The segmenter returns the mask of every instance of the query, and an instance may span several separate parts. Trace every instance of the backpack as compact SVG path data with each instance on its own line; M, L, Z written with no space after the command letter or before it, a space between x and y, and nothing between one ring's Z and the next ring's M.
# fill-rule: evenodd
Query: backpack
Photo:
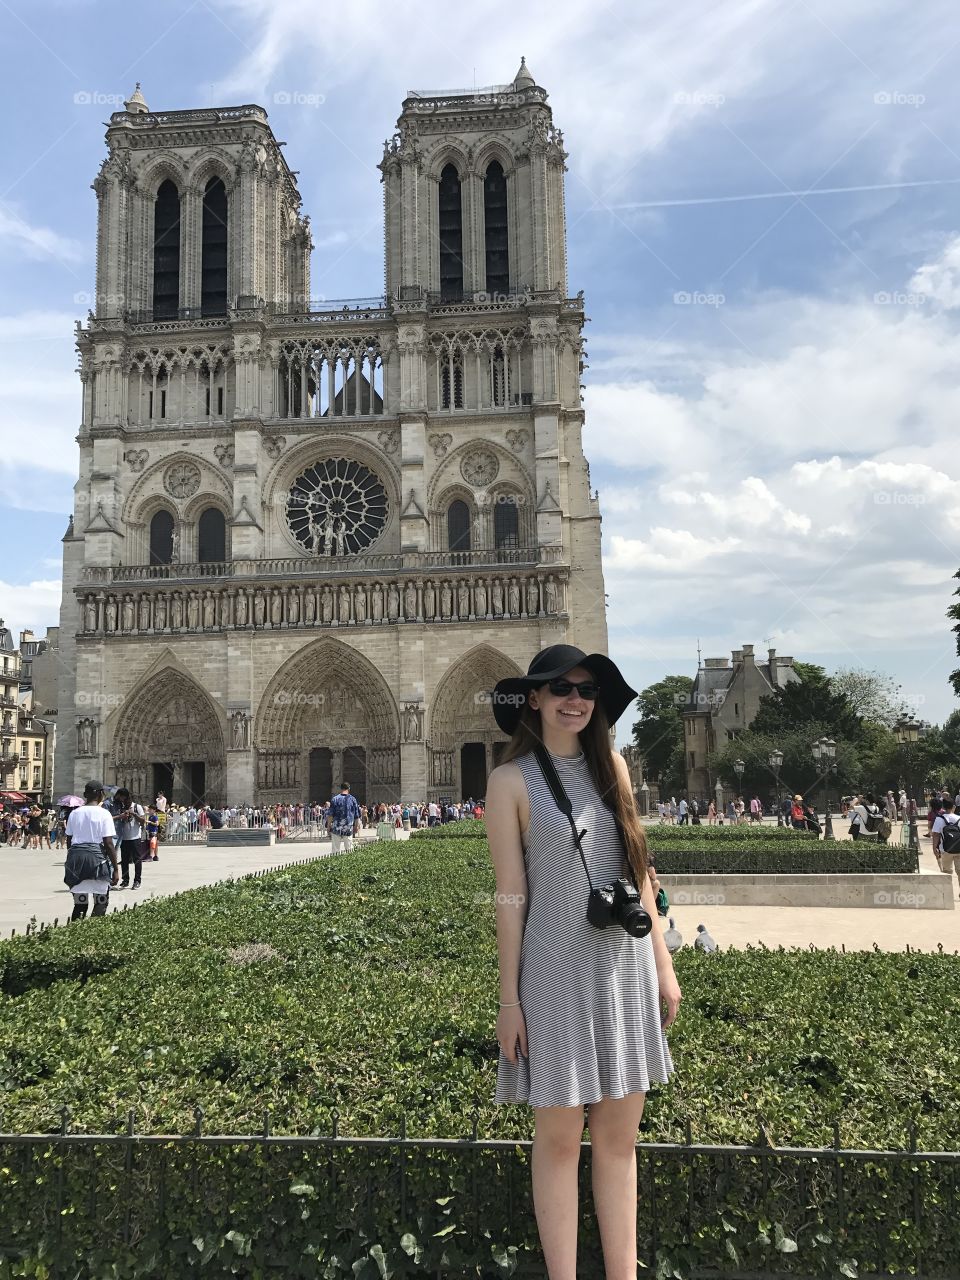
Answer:
M940 848L942 853L960 853L960 819L950 822L944 814L944 827L941 833L941 841Z
M879 832L884 821L883 815L878 811L874 813L869 810L865 805L867 816L865 830L869 832Z

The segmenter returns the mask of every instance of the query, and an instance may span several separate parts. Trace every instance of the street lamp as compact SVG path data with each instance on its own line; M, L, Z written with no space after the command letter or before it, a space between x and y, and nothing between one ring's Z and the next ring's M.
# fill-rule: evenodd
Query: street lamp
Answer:
M831 773L835 775L837 770L836 759L836 742L825 735L812 744L811 753L815 762L820 769L824 793L824 807L825 813L824 838L834 838L829 803L829 794L828 779Z
M903 717L895 726L894 730L896 738L904 752L904 770L908 794L908 807L909 831L908 848L915 853L919 853L916 805L913 772L914 754L913 749L920 736L925 735L928 726L911 717Z
M783 826L782 798L781 796L780 773L783 761L783 752L779 750L775 750L770 753L768 761L775 774L777 795L777 824L779 828Z
M744 761L740 757L733 762L733 766L737 776L738 784L737 782L738 798L740 797L742 785L742 777L746 766Z
M32 719L52 728L50 748L48 752L46 740L48 736L45 731L44 753L46 757L44 763L45 782L49 787L50 798L52 803L54 796L54 781L53 776L56 754L57 732L57 725L56 721L33 715Z

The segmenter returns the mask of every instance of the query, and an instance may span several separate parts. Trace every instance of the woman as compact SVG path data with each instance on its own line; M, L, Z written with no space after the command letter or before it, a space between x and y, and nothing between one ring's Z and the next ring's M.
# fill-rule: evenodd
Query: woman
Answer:
M634 804L626 762L610 745L609 728L637 696L607 656L557 644L536 655L526 676L499 681L492 696L494 717L510 740L487 784L486 827L495 870L501 1007L496 1026L499 1054L496 1103L528 1102L535 1110L532 1170L534 1207L550 1280L570 1280L576 1267L578 1163L586 1105L590 1127L594 1193L608 1280L636 1278L636 1141L646 1093L653 1081L665 1082L674 1069L664 1031L676 1017L681 994L657 918L657 906L648 873L645 838ZM653 928L643 938L630 935L616 918L598 928L586 918L591 885L603 887L622 876L636 886ZM542 742L570 800L582 851L578 850L568 817L560 811L533 750Z
M708 804L707 813L708 825L712 826L717 824L717 813L715 800L711 799Z
M91 781L84 787L84 804L72 809L66 825L67 850L64 879L75 899L71 921L85 918L91 897L93 901L92 916L106 915L111 885L119 883L119 862L115 847L115 825L113 815L103 806L104 788L102 783Z

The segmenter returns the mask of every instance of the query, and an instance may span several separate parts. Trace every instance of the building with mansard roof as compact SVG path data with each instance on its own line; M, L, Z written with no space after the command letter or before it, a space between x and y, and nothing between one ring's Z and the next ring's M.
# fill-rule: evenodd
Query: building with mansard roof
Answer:
M93 185L98 202L95 308L77 331L83 399L75 509L66 535L59 644L57 788L73 791L92 775L126 784L139 794L224 802L327 798L343 778L366 800L480 796L504 741L490 714L489 692L499 678L524 672L536 651L559 640L606 651L599 507L582 449L583 294L568 296L562 141L543 90L523 63L514 81L482 90L409 91L380 161L385 221L385 295L339 303L310 303L310 229L295 179L261 106L151 112L139 89L108 122L106 155Z

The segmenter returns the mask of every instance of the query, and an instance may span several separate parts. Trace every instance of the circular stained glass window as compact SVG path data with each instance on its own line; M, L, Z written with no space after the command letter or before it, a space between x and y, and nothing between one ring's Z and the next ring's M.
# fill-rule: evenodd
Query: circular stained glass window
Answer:
M299 475L291 488L287 503L287 522L292 535L311 554L333 556L353 554L365 550L378 539L386 524L388 504L384 488L378 477L364 465L352 459L334 458L316 463Z

